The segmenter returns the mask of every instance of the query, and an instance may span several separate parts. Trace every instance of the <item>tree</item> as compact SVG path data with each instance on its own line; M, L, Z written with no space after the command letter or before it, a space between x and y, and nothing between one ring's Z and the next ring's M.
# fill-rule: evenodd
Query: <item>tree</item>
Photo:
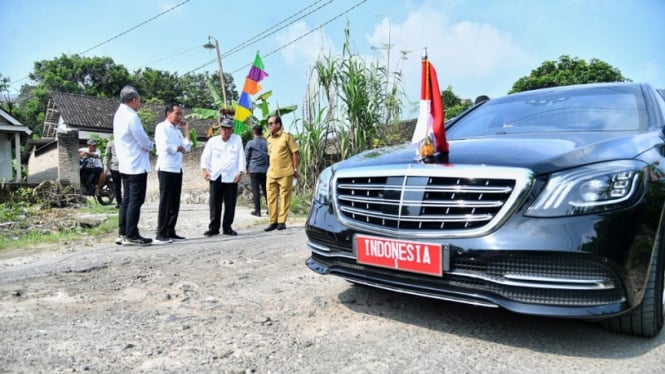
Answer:
M13 105L11 98L9 94L9 85L10 81L11 81L9 77L5 77L0 73L0 108L1 108L11 114Z
M150 68L144 70L139 69L133 73L133 78L136 88L144 100L153 100L164 104L174 102L181 102L182 98L182 91L180 87L180 81L176 75L167 71L158 70Z
M208 87L208 81L212 81L215 77L211 77L209 73L205 72L206 73L192 74L187 74L181 77L180 77L183 94L182 103L184 107L189 108L216 108L215 100Z
M58 90L63 92L80 94L101 97L116 97L122 87L132 81L127 69L122 65L118 65L109 57L82 57L76 54L69 56L63 54L59 58L35 62L33 71L29 77L51 90Z
M448 86L446 89L441 92L442 99L444 107L445 115L445 120L451 119L473 105L473 102L469 99L463 99L456 95L453 91L452 86Z
M594 58L588 63L584 60L577 58L572 58L566 55L562 55L558 61L545 61L541 66L536 69L531 71L531 75L519 78L514 84L510 93L525 91L542 88L578 84L604 82L619 82L630 81L630 79L623 77L619 69L612 66L605 62Z

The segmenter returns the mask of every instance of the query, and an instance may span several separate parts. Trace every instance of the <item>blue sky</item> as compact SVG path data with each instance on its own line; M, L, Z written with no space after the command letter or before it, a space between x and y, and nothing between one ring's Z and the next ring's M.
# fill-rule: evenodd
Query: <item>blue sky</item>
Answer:
M273 90L273 104L302 106L310 67L321 53L340 55L344 40L344 27L349 24L353 50L369 59L387 59L386 44L391 44L390 69L403 72L402 83L410 101L416 103L419 98L420 54L425 46L437 71L441 88L451 86L460 97L472 99L481 94L497 97L507 93L515 81L548 60L557 60L562 54L587 60L597 58L619 69L624 76L638 82L646 82L665 89L665 0L404 0L342 0L236 1L191 0L132 30L126 31L187 0L0 0L0 74L12 79L11 91L17 92L37 61L83 52L103 42L83 56L108 56L131 71L146 67L184 74L205 65L195 72L218 72L214 53L202 47L210 35L219 40L225 73L232 73L236 85L241 88L255 53L260 52L269 77L261 82L264 90ZM416 117L416 104L405 106L404 118ZM263 32L291 17L285 28ZM409 51L406 61L399 61L400 51ZM260 41L244 43L258 34Z

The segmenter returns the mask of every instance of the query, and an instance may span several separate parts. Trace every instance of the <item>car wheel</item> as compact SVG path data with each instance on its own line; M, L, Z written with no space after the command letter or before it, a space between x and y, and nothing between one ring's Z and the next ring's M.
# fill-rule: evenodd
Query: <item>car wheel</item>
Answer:
M641 303L629 313L602 321L604 327L615 331L648 337L655 337L663 327L665 307L664 309L665 295L665 256L663 253L663 249L660 237L655 246L656 247L654 258L651 264L646 289Z

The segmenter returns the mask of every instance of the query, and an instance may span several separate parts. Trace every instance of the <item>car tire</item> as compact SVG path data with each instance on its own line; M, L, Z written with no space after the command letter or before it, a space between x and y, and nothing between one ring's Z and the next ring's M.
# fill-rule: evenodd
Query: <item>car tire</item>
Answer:
M608 319L601 322L603 326L608 329L624 333L647 337L653 337L657 335L663 327L664 317L665 267L665 261L664 248L662 244L662 232L655 244L654 257L650 267L649 276L645 292L641 303L631 311L626 314Z

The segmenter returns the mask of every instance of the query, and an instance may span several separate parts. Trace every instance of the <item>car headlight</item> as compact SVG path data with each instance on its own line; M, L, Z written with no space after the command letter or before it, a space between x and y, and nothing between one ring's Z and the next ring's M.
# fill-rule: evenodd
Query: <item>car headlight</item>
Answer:
M644 164L636 161L617 161L586 166L553 174L545 187L536 200L527 210L526 215L533 217L555 217L585 214L607 211L629 206L635 203L643 193L644 177Z
M329 204L331 199L332 185L331 187L333 172L331 167L326 167L320 174L318 178L316 187L314 195L314 199L318 202L322 204Z

